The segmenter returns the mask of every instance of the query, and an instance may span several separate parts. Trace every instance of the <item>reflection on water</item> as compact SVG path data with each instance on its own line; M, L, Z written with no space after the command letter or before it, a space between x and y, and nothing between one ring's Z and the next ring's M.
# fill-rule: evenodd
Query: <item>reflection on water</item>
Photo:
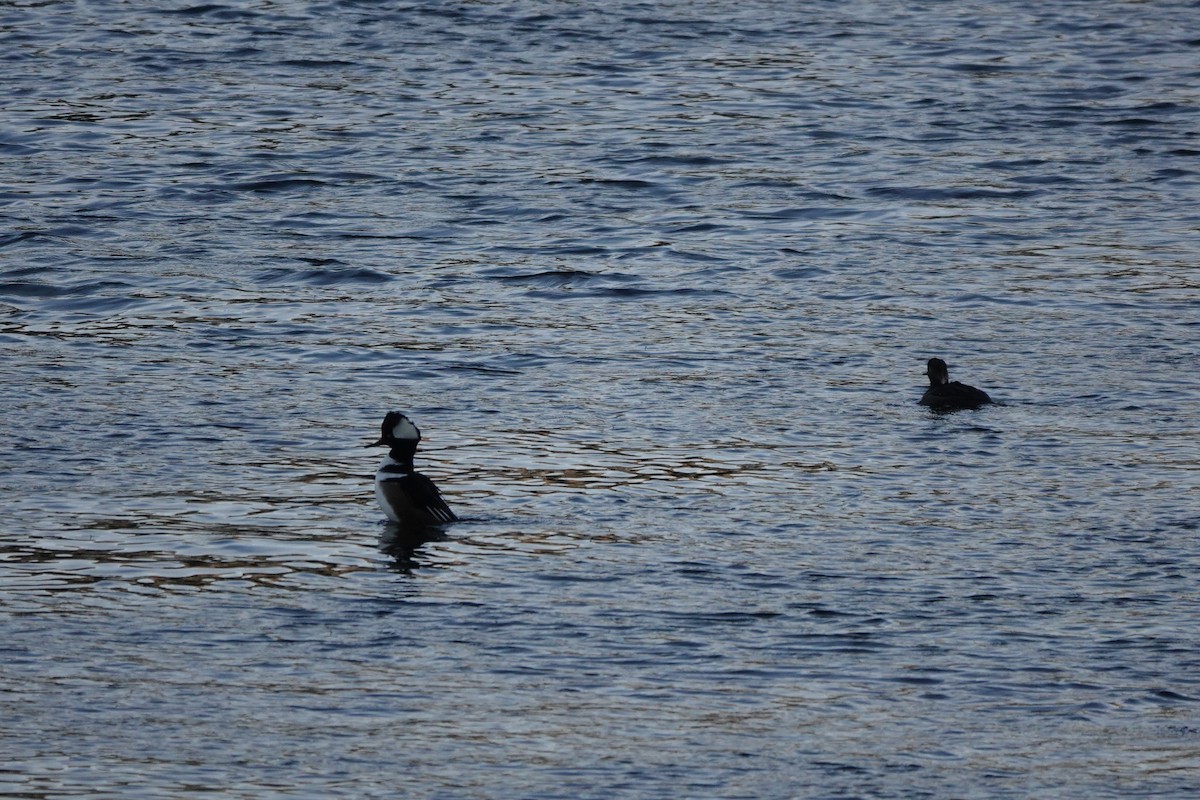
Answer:
M379 538L379 549L392 559L392 568L403 573L409 573L421 565L416 552L424 545L434 542L445 540L448 536L443 526L434 526L413 530L401 530L396 524L388 522Z

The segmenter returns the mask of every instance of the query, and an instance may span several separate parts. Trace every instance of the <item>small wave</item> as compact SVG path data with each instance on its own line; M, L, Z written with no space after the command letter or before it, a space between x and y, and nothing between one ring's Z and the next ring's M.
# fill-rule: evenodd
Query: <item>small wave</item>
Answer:
M327 185L324 181L311 178L297 177L276 177L233 184L233 188L242 191L257 193L272 193L323 187Z
M256 282L270 284L303 284L321 286L328 286L346 284L380 284L394 280L393 275L367 268L320 267L312 269L273 268L260 272L255 278Z
M760 211L748 212L743 215L751 219L772 220L838 219L858 217L867 212L862 209L854 208L819 207L802 207L798 208L788 208L769 211Z
M337 59L286 59L279 62L281 65L305 69L322 69L330 67L355 67L360 65L356 62Z
M1048 163L1047 160L1039 158L1027 158L1025 159L1003 160L996 160L981 162L977 166L986 169L1009 170L1019 170L1034 167L1042 166Z
M124 289L131 288L129 284L119 281L91 281L70 285L63 286L31 281L11 281L0 283L0 296L16 297L49 298L71 297L91 295L97 292L112 289Z
M260 15L255 12L239 10L223 4L203 4L177 9L164 9L156 11L161 15L181 16L212 16L222 19L246 19L255 18Z
M1031 185L1064 185L1078 183L1078 179L1065 175L1055 175L1043 175L1013 176L1011 179L1016 183Z
M606 188L614 188L632 191L648 191L658 193L665 193L669 190L656 182L639 179L613 179L583 178L580 182L584 184L591 184Z
M676 227L672 227L666 228L667 232L676 234L691 233L704 233L726 229L730 226L716 223L694 223L692 224L687 224Z
M951 71L962 72L978 76L1005 74L1025 70L1026 68L1020 66L990 62L984 63L977 63L972 62L947 65L943 68Z
M783 616L782 612L770 610L740 611L720 611L716 610L700 611L683 611L663 610L656 613L661 618L668 619L684 625L698 625L706 628L716 625L731 625L738 626L757 623Z
M612 62L591 62L582 61L576 62L575 66L581 69L590 71L606 73L621 74L635 72L638 67Z
M581 284L603 276L597 274L581 270L554 270L535 273L493 276L493 280L509 283L547 287L557 287Z
M776 270L773 274L777 277L784 280L794 280L807 279L825 276L830 274L829 270L818 267L799 267Z
M46 304L46 308L62 311L82 311L94 314L112 313L125 310L146 303L145 298L126 295L118 296L88 297L62 297L51 301Z
M1141 127L1148 127L1163 124L1163 120L1159 120L1140 117L1129 117L1099 123L1102 125L1120 127L1130 127L1134 128Z
M33 231L26 231L18 233L0 236L0 247L5 247L27 240L36 238L43 235L41 232Z
M734 159L704 155L693 154L689 155L654 155L626 160L621 163L632 163L668 166L714 166L734 163Z
M1172 180L1189 177L1195 175L1195 171L1171 168L1166 168L1155 171L1150 179L1153 182Z
M440 367L439 369L446 372L457 373L469 373L487 375L506 375L513 376L522 374L519 369L515 369L493 366L477 362L456 362Z
M604 287L575 292L532 291L529 296L553 299L583 299L606 298L625 300L664 296L684 297L689 296L716 296L728 294L726 292L718 290L681 287L665 289L642 287Z
M1013 190L967 187L932 188L928 187L875 187L868 190L871 194L879 196L898 197L914 200L927 201L935 201L989 199L1019 199L1037 196L1037 191L1021 189Z
M52 274L57 274L64 271L57 267L35 266L29 266L27 267L19 267L7 270L0 271L0 277L9 279L13 279L37 275Z
M966 293L953 296L952 302L968 306L1001 305L1025 307L1031 307L1039 305L1042 301L992 295L980 293Z

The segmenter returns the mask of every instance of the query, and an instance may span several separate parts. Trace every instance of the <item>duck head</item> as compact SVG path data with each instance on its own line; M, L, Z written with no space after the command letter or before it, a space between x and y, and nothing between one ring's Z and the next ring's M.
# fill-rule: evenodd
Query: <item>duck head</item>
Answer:
M947 363L938 357L928 359L925 375L928 376L931 386L942 386L949 382Z

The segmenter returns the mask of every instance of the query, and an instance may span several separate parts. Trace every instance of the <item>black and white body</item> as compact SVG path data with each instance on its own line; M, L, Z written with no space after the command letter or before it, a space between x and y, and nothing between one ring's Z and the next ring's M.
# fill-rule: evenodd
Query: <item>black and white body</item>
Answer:
M926 373L931 384L918 403L937 411L948 411L974 409L993 402L986 392L971 386L956 381L950 383L946 362L936 357L928 360Z
M458 520L431 479L415 471L413 460L421 436L419 430L408 417L398 411L387 412L381 427L382 433L380 440L368 446L388 446L389 452L375 474L375 492L379 505L390 520L403 528L426 528Z

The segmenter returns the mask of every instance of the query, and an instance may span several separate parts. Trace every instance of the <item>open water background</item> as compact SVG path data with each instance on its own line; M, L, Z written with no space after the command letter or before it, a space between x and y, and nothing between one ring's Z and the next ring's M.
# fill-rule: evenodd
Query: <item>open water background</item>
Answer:
M80 2L0 2L0 509L0 795L33 798L505 798L1194 797L1200 794L1200 237L1200 7L1194 2L1053 2L511 1L150 4ZM369 482L381 453L362 449L390 407L408 410L426 434L419 461L465 520L415 551L390 546ZM916 405L932 354L1003 404L940 417Z

